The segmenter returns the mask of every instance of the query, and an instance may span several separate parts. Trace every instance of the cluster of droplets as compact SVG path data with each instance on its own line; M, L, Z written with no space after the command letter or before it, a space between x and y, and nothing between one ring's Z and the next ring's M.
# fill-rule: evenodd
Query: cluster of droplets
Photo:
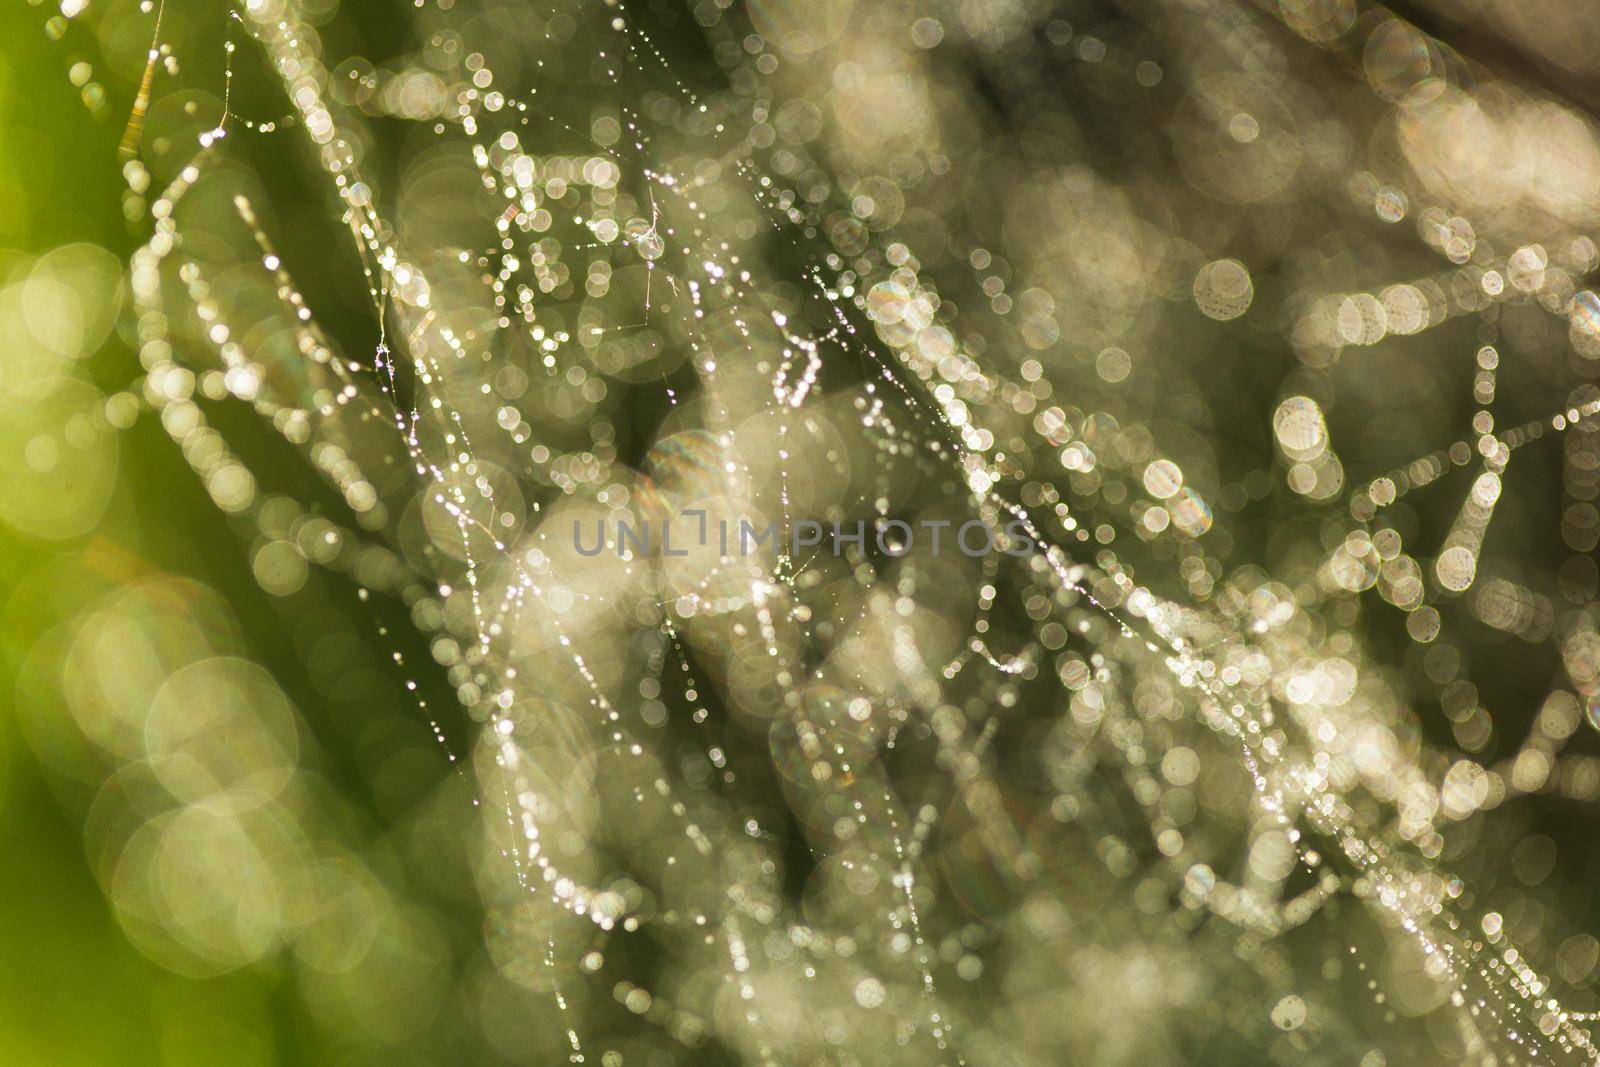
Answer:
M1514 189L1474 210L1448 139L1517 120L1577 137L1546 105L1472 92L1462 59L1388 14L1330 0L1283 14L1289 33L1356 70L1388 107L1408 166L1360 160L1308 81L1283 81L1281 27L1228 8L1195 59L1164 63L1161 36L1196 24L1082 30L1019 4L949 3L916 20L850 3L692 7L727 90L697 90L664 51L666 21L564 6L519 25L419 2L416 55L330 68L315 20L290 0L251 0L230 11L220 117L193 116L192 149L159 180L140 158L157 78L177 75L160 21L123 141L128 198L150 233L129 267L143 377L106 411L152 410L221 510L244 521L255 579L275 597L300 595L312 564L405 605L474 731L452 737L396 643L388 654L470 800L489 957L516 990L550 997L571 1060L609 1059L603 970L617 1005L690 1058L709 1041L763 1064L844 1049L861 1062L1006 1062L1082 1042L1106 1062L1173 1053L1207 983L1244 1002L1249 1043L1381 1065L1381 1046L1326 989L1354 965L1382 1018L1409 1049L1402 1021L1451 1013L1450 1057L1594 1058L1586 1010L1572 1010L1450 868L1450 835L1522 794L1600 798L1600 764L1564 751L1597 701L1593 389L1578 385L1561 411L1501 427L1503 319L1531 308L1561 319L1578 369L1600 353L1600 301L1576 281L1596 263L1584 234L1520 243ZM1421 244L1453 267L1338 294L1251 268L1222 232L1159 222L1213 202L1268 213L1320 181L1388 227L1412 215ZM1342 362L1471 316L1469 435L1352 486L1357 461L1335 449ZM273 233L269 191L236 160L232 128L302 130L340 230L326 254L359 270L370 305L370 356L319 323ZM959 47L1018 118L1068 76L1102 99L1137 85L1128 115L1171 124L1176 166L1159 211L1065 149L1085 134L1063 118L989 146L982 112L937 59ZM1535 645L1555 640L1571 686L1556 686L1514 754L1489 762L1490 720L1444 627L1457 598L1476 621ZM1258 446L1230 453L1205 392L1153 351L1194 331L1261 328L1297 363L1255 421ZM1516 452L1553 436L1565 447L1563 609L1528 576L1488 574L1486 555ZM1460 752L1420 742L1406 692L1362 630L1369 590L1402 615ZM243 402L314 470L346 516L338 522L246 462L204 409ZM694 514L778 528L756 554L698 543L681 556L603 532ZM1278 492L1321 524L1273 570L1244 549L1252 504ZM234 116L236 32L280 79L293 119L253 125ZM978 559L881 538L906 517L983 526L994 549ZM394 191L372 177L376 118L434 131ZM1466 467L1473 473L1439 533L1389 516ZM789 532L812 515L835 531L857 519L880 537L800 546ZM1012 200L969 204L984 165L1010 165ZM1570 196L1554 179L1523 207L1571 224ZM1332 951L1301 960L1293 931L1315 925ZM573 531L599 520L604 551L589 559ZM1305 125L1269 89L1292 85ZM565 77L583 77L596 99L570 99ZM1204 926L1216 942L1175 943Z

